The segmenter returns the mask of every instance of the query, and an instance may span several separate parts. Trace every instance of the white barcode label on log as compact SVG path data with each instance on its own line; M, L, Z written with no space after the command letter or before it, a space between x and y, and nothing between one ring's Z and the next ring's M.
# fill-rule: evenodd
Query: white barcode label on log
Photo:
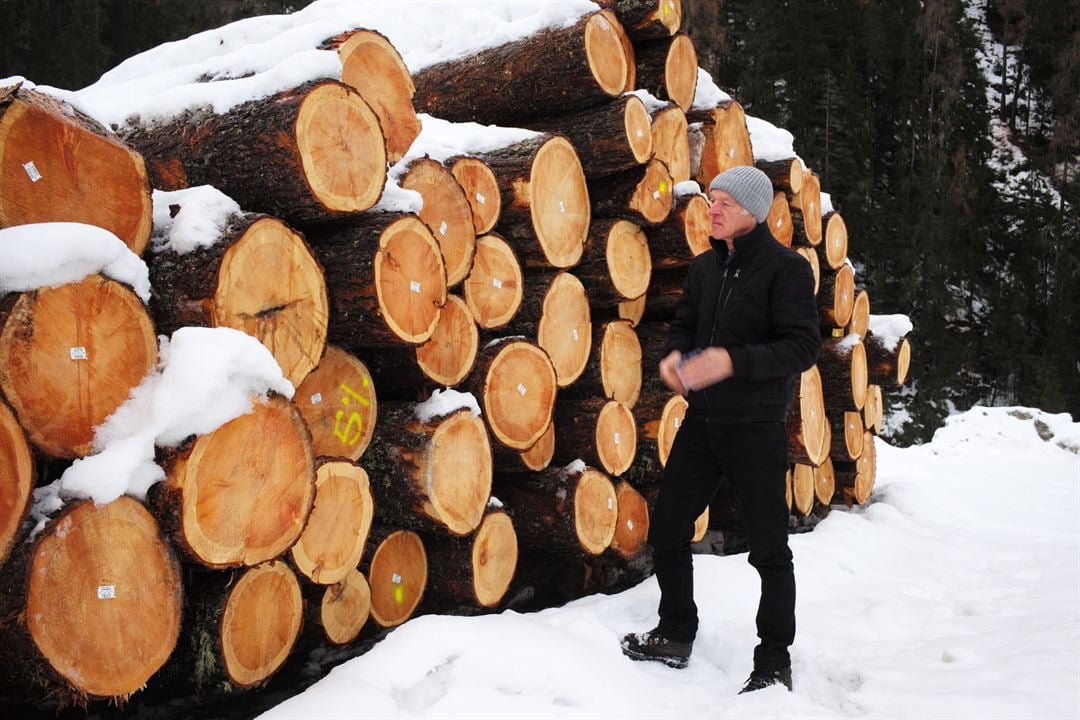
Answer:
M527 389L524 385L519 383L517 387L517 389L520 395L525 396L527 391Z
M573 339L575 342L579 341L579 334L578 330L576 328L572 329L572 335Z
M776 227L778 228L782 228L783 226L783 221L782 217L777 219Z
M497 289L501 289L503 286L503 284L501 280L496 278L492 278L492 286Z
M640 128L636 130L636 137L641 138L645 136L643 132Z
M656 191L654 191L653 196L654 199L659 199L661 195L660 191L658 190Z
M674 423L674 425L675 429L679 429L681 424L681 420L679 418L675 418Z
M322 400L321 393L316 393L310 396L310 403L313 405L319 404Z
M35 183L40 180L42 176L36 167L35 163L33 161L29 161L23 164L24 169L31 181Z
M102 585L97 587L97 596L99 600L114 599L116 598L116 594L115 585Z
M563 200L559 202L560 213L565 214L566 210Z
M479 193L476 193L475 197L478 203L483 204L481 205L486 204L486 197L482 194L478 192Z
M411 292L416 293L421 293L421 283L414 281L410 281L410 288Z
M616 432L615 434L614 432L614 444L619 446L620 442L620 433Z
M74 361L79 360L87 360L88 357L86 348L82 346L72 347L69 350L70 359Z
M448 228L447 222L443 221L439 227L439 231L441 235L445 236Z
M607 501L607 506L609 510L613 510L614 508L614 499L609 497Z
M400 574L396 572L392 574L392 582L395 584L401 584L402 580L402 578Z
M736 153L736 149L732 146L729 151L729 156L730 158L734 158Z
M626 525L627 529L632 531L634 527L634 523L631 519L627 519Z

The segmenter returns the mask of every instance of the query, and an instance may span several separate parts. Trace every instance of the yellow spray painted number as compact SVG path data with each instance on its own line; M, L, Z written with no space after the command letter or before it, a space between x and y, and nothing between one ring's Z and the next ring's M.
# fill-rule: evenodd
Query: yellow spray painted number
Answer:
M334 435L342 442L350 446L355 445L361 437L363 429L363 420L359 410L349 412L345 409L338 409L335 416ZM342 396L340 404L347 407L354 401L360 407L366 408L370 406L370 401L359 394L344 383L339 386L346 394ZM370 384L368 379L364 377L362 387L367 388ZM345 427L340 426L341 421L347 416Z

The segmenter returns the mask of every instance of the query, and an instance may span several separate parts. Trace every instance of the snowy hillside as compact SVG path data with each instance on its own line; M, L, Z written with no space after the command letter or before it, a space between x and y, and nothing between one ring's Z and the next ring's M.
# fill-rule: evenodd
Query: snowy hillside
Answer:
M658 592L653 578L618 596L595 596L536 614L505 613L475 618L425 616L405 624L367 654L336 668L321 682L262 716L267 719L401 717L823 717L1076 718L1080 711L1080 424L1031 409L977 408L951 419L929 445L900 450L879 442L879 475L874 501L866 508L831 513L812 533L792 538L798 586L798 634L793 648L794 694L775 688L745 696L735 695L751 668L758 580L744 556L695 556L696 592L703 623L689 668L679 671L626 659L619 653L618 638L626 632L653 626Z

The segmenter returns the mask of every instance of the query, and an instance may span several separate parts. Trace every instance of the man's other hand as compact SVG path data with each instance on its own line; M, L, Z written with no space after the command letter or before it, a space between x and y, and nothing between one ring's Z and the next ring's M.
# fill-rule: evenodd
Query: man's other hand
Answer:
M676 367L682 359L682 353L676 350L672 352L661 361L659 365L659 371L661 379L667 387L676 393L682 396L686 395L687 391L680 379Z
M725 348L710 347L700 353L677 366L677 375L684 387L690 390L700 390L731 377L733 373L733 365L729 354Z

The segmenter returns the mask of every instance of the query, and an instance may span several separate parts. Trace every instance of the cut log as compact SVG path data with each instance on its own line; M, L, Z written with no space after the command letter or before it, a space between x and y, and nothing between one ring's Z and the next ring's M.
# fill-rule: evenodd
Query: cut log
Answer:
M792 474L793 490L793 501L794 511L803 516L808 516L813 509L815 497L815 477L814 466L808 464L796 463Z
M581 163L571 143L564 137L556 135L543 135L480 157L495 174L500 194L501 214L496 227L526 265L562 268L573 266L580 259L588 231L591 215L589 193Z
M309 233L309 240L323 266L330 303L329 340L350 352L361 356L366 348L407 344L418 345L427 341L434 331L447 296L446 273L439 247L429 228L414 214L370 213Z
M689 36L680 32L669 38L652 42L635 45L634 49L636 66L637 87L646 90L659 99L674 102L685 112L690 110L695 96L697 83L698 58L694 44Z
M584 553L588 555L598 555L610 545L615 533L618 514L615 489L608 477L598 470L586 467L582 462L561 468L550 468L525 480L515 476L497 482L498 497L504 502L513 518L520 545L525 547Z
M641 554L645 548L649 527L649 511L645 499L627 481L621 481L615 489L618 514L615 531L610 548L622 557L628 559Z
M787 424L789 441L788 445L789 457L793 462L802 463L814 466L820 465L828 455L830 447L828 439L828 420L825 412L822 376L819 372L818 366L813 366L796 377L795 397L797 401L792 403L789 409Z
M310 516L315 492L315 466L310 435L297 408L282 397L273 394L264 402L256 403L252 412L233 419L213 432L199 436L163 460L168 479L150 488L150 503L163 527L190 558L208 567L221 568L256 565L276 557L295 543Z
M311 624L321 629L321 637L335 645L344 645L355 640L370 616L371 602L371 591L366 578L360 571L354 568L349 570L345 577L337 583L325 587L319 587L312 591L313 602L309 602L309 616L313 622Z
M293 571L282 560L274 560L243 571L208 574L200 579L191 595L190 606L185 617L185 639L191 646L177 655L167 672L193 682L198 692L210 692L224 687L249 688L260 685L281 668L299 638L304 612L303 598L300 585Z
M840 461L853 461L861 455L863 447L864 428L863 414L858 411L828 409L827 414L831 431L830 456Z
M632 412L619 402L593 397L584 399L561 398L555 412L555 429L556 439L555 458L557 462L566 463L581 459L591 466L602 468L611 475L621 475L629 469L636 455L637 445L637 430Z
M696 193L691 193L676 197L671 213L664 223L648 229L646 233L653 267L657 269L668 269L685 267L698 255L711 249L710 239L711 223L708 214L708 203L704 196Z
M555 370L559 387L567 387L578 379L585 370L591 350L592 326L588 295L582 282L571 273L547 271L526 274L526 286L522 304L517 315L500 333L534 338L550 358Z
M710 509L708 505L699 517L695 521L693 528L693 533L691 537L691 543L697 543L702 541L708 531L710 522Z
M835 475L831 458L826 458L825 462L821 465L814 468L814 483L815 494L818 504L823 505L829 505L834 497L836 485Z
M823 238L822 232L821 195L820 181L815 173L805 172L803 178L802 188L790 200L794 230L793 239L793 245L814 247L820 244Z
M656 272L652 275L646 295L646 304L644 316L647 321L669 321L675 318L675 312L682 297L683 290L687 275L686 270L680 268Z
M843 263L837 271L827 270L821 274L820 283L817 294L820 318L823 326L828 327L844 327L850 321L855 301L855 287L854 274L852 266Z
M868 331L870 315L870 304L868 292L864 289L860 289L855 293L852 312L848 326L848 330L849 334L854 334L865 340Z
M631 169L647 162L654 155L654 135L651 130L652 121L644 103L636 96L628 94L600 106L568 114L526 122L527 126L540 130L565 134L576 150L586 177L595 178Z
M464 191L472 212L474 229L477 235L490 232L495 226L501 214L501 198L497 179L490 167L479 158L464 156L457 156L446 161L446 165Z
M503 474L529 472L538 472L547 468L553 459L555 447L555 434L554 423L552 423L533 447L523 451L513 451L497 444L494 449L495 469L497 473Z
M863 343L854 335L849 335L843 338L823 338L818 362L823 390L832 405L837 408L862 410L864 404L868 385L866 352Z
M853 463L834 462L837 492L834 501L846 503L849 507L853 504L865 504L870 498L876 478L876 452L873 435L867 431L864 437L864 449L858 460Z
M646 296L644 295L639 298L622 302L618 306L617 314L619 319L624 319L630 322L632 327L636 328L644 317L646 302Z
M793 229L790 210L786 195L782 192L776 191L767 219L767 223L771 233L779 242L787 247L791 247L793 238Z
M384 399L399 400L425 400L434 390L458 385L473 369L479 345L479 335L473 317L464 300L455 295L448 295L446 304L442 308L438 323L430 339L416 348L406 346L372 349L364 354L380 394Z
M793 473L790 465L786 474L786 484L785 497L789 513L791 513L793 509Z
M88 698L107 698L121 703L141 688L173 652L179 633L183 603L179 566L172 550L161 536L156 522L138 501L124 496L100 507L90 500L70 504L33 542L16 548L0 579L0 655L5 665L3 684L20 693L44 694L61 707L73 704L85 705Z
M472 209L468 202L464 191L451 172L438 162L425 157L411 162L400 182L401 188L419 193L424 203L418 215L432 231L443 256L448 286L455 286L465 278L472 266L476 240Z
M471 272L464 282L464 298L477 325L484 329L495 329L508 324L520 308L524 294L524 280L521 267L513 250L505 240L496 234L488 234L477 238L476 251Z
M95 427L106 421L157 363L157 339L149 314L136 294L120 283L95 275L75 283L0 297L0 387L32 444L50 456L69 458L85 456L91 450Z
M817 254L813 248L803 247L799 247L794 249L806 259L811 266L814 278L814 293L816 297L819 293L821 278L821 273L820 266Z
M490 496L492 477L492 452L487 430L482 420L466 408L428 418L418 418L415 403L385 402L381 403L379 425L364 460L371 480L376 515L384 522L392 522L397 527L431 530L445 530L455 535L465 535L474 531L482 519Z
M591 224L589 239L579 265L574 269L574 273L588 288L588 299L591 306L602 307L613 307L626 300L635 299L644 295L647 289L652 269L652 264L648 239L640 227L629 221L614 219L599 219Z
M901 386L906 382L910 361L911 350L909 341L905 338L888 342L868 331L864 340L867 362L867 371L868 381L872 383Z
M373 553L367 573L371 594L371 618L381 627L393 627L401 624L410 618L423 598L428 582L428 562L423 541L416 533L405 530L398 530L389 533L377 546Z
M880 433L884 417L884 406L882 393L880 385L874 384L870 384L868 388L866 401L863 410L862 418L865 429L876 435Z
M701 130L705 138L701 159L696 176L698 182L703 188L707 188L715 176L730 167L753 164L753 154L743 108L738 102L730 101L704 113L696 111L688 113L688 121L693 122L703 122Z
M154 291L151 307L158 331L168 336L182 326L231 327L253 336L269 349L292 385L299 385L321 359L327 339L328 299L322 270L302 236L276 218L246 213L232 216L215 244L182 254L170 250L154 254L150 264L151 280Z
M490 344L481 350L474 371L464 383L462 389L472 393L480 402L483 415L496 442L512 450L527 450L535 445L551 424L558 385L554 367L545 351L528 341L509 339L504 342Z
M592 353L584 374L568 389L571 396L584 397L593 395L620 402L630 409L637 404L642 385L642 349L637 335L628 321L619 320L606 323L597 323L593 327Z
M297 389L294 400L312 436L312 451L315 456L343 457L355 461L359 460L368 446L374 432L377 415L377 402L375 388L369 371L365 364L350 354L332 345L328 345L319 366L309 374Z
M33 223L67 221L94 225L111 231L135 253L142 255L150 236L153 210L148 175L142 157L121 143L113 133L69 104L40 92L24 88L19 84L0 89L0 228Z
M263 212L294 222L320 221L360 212L374 206L382 194L387 174L385 141L376 115L356 91L337 81L314 81L263 99L245 102L220 115L207 111L192 112L153 127L133 127L124 138L146 157L154 188L174 190L206 184L217 187L247 210Z
M660 39L673 35L678 32L682 23L681 0L597 0L597 4L603 8L612 10L622 24L628 36L635 42L641 42Z
M20 534L21 524L29 509L31 496L36 481L33 457L25 432L8 406L0 399L0 568L4 565Z
M331 39L323 44L337 50L342 66L341 81L357 91L377 116L385 138L388 160L392 165L402 158L421 131L421 124L413 106L412 99L415 90L410 73L397 50L384 35L372 30L360 29L348 32Z
M840 214L835 212L830 212L822 217L823 234L824 242L819 248L826 264L834 270L840 269L845 263L847 257L848 237L846 225Z
M432 608L447 609L456 607L483 608L495 608L506 593L514 574L518 559L517 535L510 517L505 511L495 510L487 513L475 533L467 538L435 538L428 546L430 577L425 605Z
M586 16L570 27L546 29L523 39L483 51L467 57L426 67L414 74L416 89L414 103L417 108L434 116L456 122L470 121L507 126L519 125L521 119L542 115L554 108L572 110L598 105L630 89L634 60L630 42L615 15L608 10Z
M316 472L314 504L306 526L300 537L290 550L291 559L299 573L316 584L331 585L340 582L359 564L370 528L374 509L367 473L360 467L351 462L321 457Z
M802 186L803 172L802 162L797 158L774 161L759 160L754 163L756 167L766 173L777 191L787 194L795 194L799 192Z
M674 439L684 419L688 405L685 398L673 394L658 383L650 383L647 390L643 393L635 411L638 429L639 458L646 454L651 454L658 460L660 468L665 467Z
M673 183L679 183L690 179L690 147L688 137L688 126L684 110L676 104L672 104L653 115L652 128L652 143L655 158L665 163L672 177Z
M640 225L658 225L668 218L672 209L674 184L670 173L663 162L653 158L645 166L592 181L589 186L589 194L593 201L592 212L597 217L611 217L627 219Z

